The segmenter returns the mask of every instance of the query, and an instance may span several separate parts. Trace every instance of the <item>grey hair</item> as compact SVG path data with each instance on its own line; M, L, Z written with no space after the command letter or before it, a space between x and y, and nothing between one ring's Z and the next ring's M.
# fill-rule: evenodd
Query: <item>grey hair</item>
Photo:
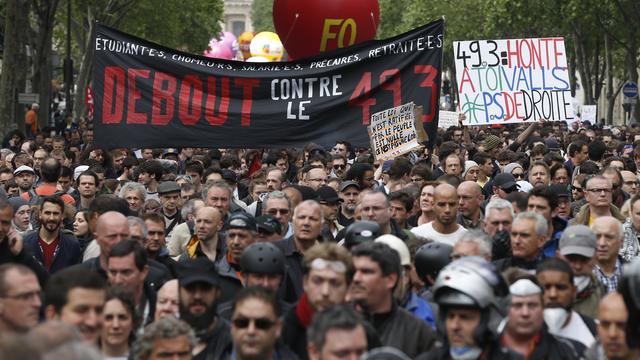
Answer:
M136 226L140 226L141 228L143 239L147 239L148 235L148 229L145 223L141 218L134 216L128 216L127 219L129 227Z
M152 352L154 341L157 339L173 339L182 336L186 336L188 339L191 347L190 352L196 344L197 340L194 332L187 323L172 316L167 316L152 323L145 328L143 334L133 343L131 351L134 360L139 360L148 359Z
M505 209L509 209L509 211L513 219L515 217L515 213L512 205L509 201L502 199L491 199L485 208L485 214L487 215L491 212L489 211L494 209L500 211Z
M203 187L202 190L202 199L206 201L208 193L211 188L221 188L227 190L229 194L229 201L233 200L232 199L233 189L229 186L225 180L214 180L210 181L207 181Z
M459 238L458 243L463 241L476 244L480 252L479 256L486 257L491 257L492 253L492 240L487 234L482 231L473 229L466 232Z
M204 201L201 199L189 199L183 206L181 210L181 215L182 219L187 219L189 215L195 215L195 205L197 201Z
M537 236L547 236L549 228L547 220L541 215L537 213L531 212L520 212L514 220L514 223L519 220L528 220L535 221L535 230Z
M44 360L56 360L60 359L73 360L102 360L103 358L101 354L92 346L83 341L74 341L62 345L53 349L45 353L42 358Z
M266 205L268 200L277 199L285 199L287 200L288 208L291 209L291 201L287 195L282 191L273 191L268 193L264 196L264 197L262 201L264 205L262 209L266 209Z
M131 191L133 190L138 192L140 195L143 202L146 200L146 191L145 186L137 182L126 182L121 188L118 196L121 198L125 198L125 196L126 192Z
M314 200L306 200L298 204L294 210L293 215L295 217L300 208L304 206L308 206L313 207L318 209L320 213L320 218L323 223L324 221L324 212L322 207L318 201Z

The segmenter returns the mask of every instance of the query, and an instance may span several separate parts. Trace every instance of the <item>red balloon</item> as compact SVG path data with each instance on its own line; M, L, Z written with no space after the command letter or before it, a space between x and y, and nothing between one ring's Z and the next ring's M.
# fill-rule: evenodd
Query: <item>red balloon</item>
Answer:
M377 0L275 0L273 7L273 17L276 31L290 57L297 59L316 55L322 52L345 47L374 38L379 24L379 6Z

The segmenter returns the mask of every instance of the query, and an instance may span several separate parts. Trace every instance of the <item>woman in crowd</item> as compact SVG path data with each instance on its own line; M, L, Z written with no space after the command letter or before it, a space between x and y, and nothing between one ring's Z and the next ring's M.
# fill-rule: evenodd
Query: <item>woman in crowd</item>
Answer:
M20 197L13 197L8 200L13 208L14 216L12 222L12 227L21 235L23 235L32 230L33 230L32 226L30 222L31 211L31 207L27 201Z
M105 360L126 360L129 355L130 346L133 341L134 331L136 325L135 316L135 303L132 294L120 287L111 287L108 292L102 315L103 319L103 324L100 339L100 348Z
M74 217L73 228L73 232L77 239L82 249L84 249L91 240L93 231L90 229L90 225L87 219L87 211L78 211Z

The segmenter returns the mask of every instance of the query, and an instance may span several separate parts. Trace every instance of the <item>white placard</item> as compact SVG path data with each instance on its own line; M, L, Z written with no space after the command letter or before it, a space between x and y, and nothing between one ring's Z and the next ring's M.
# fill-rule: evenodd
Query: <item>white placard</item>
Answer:
M581 118L583 121L587 121L591 124L596 124L597 122L597 106L595 105L582 105L581 108Z
M542 118L552 121L572 121L574 116L565 47L563 38L552 37L546 38L462 41L452 43L456 65L456 74L459 97L459 110L465 113L467 119L463 125L478 125L512 123L535 121Z
M438 120L438 127L441 128L445 129L445 130L452 126L458 126L459 124L459 114L458 112L446 111L441 110L439 113Z
M368 128L373 154L377 160L389 160L393 159L399 155L406 153L420 146L415 125L414 103L413 102L385 110L371 115L370 125Z

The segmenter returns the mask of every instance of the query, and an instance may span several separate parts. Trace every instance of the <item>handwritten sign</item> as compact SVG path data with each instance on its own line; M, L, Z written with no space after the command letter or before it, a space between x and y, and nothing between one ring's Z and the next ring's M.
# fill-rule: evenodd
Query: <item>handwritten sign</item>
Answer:
M439 116L438 127L446 130L450 127L459 125L459 114L458 112L446 111L441 110Z
M589 121L590 124L596 124L597 122L597 106L595 105L582 105L581 108L581 117L583 121Z
M422 118L416 115L416 108L415 103L411 102L406 104L375 113L371 116L370 125L368 131L370 137L372 150L376 160L390 160L398 156L408 152L421 146L420 142L424 140L424 136L416 130L416 119Z
M482 125L536 121L541 118L553 121L571 121L574 117L565 47L563 38L550 38L462 41L453 43L459 99L459 109L467 115L465 125Z

